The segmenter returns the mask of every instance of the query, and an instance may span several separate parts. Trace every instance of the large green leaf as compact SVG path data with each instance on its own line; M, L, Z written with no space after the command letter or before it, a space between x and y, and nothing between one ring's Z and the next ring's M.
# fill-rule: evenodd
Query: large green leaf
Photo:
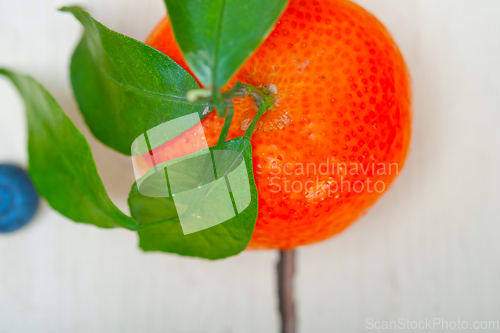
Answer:
M75 96L85 119L93 134L106 145L126 155L131 155L131 143L141 134L157 125L184 115L196 112L203 118L206 104L200 103L188 103L186 99L187 91L200 88L192 76L167 56L145 44L111 30L96 21L86 12L76 7L63 7L62 11L71 12L83 25L85 29L83 36L73 55L71 65L71 80Z
M0 69L0 74L4 75L12 81L19 91L25 103L27 116L28 130L29 173L37 190L49 203L56 210L65 216L77 222L93 224L99 227L108 228L119 226L130 229L137 229L137 223L131 218L120 211L109 198L99 176L87 141L74 125L54 99L42 86L29 76L20 75L5 69Z
M242 136L225 143L222 153L218 158L214 147L210 148L217 171L217 180L205 176L213 174L213 168L208 170L204 167L205 161L200 154L198 163L193 163L189 160L184 160L167 168L168 176L173 194L179 196L175 193L173 177L177 180L178 191L183 191L190 187L195 189L193 195L184 195L190 202L207 203L208 199L212 203L206 206L210 216L223 215L225 209L223 204L224 200L207 196L202 190L196 190L196 184L200 184L198 189L203 189L203 185L208 184L214 188L219 185L224 185L226 176L231 177L242 163L246 168L244 177L233 177L229 182L232 189L233 206L228 210L237 209L240 213L224 222L202 230L186 234L186 227L182 228L177 208L181 207L178 202L174 203L173 197L152 197L141 194L136 181L128 198L132 216L139 222L140 247L146 251L159 251L168 252L211 259L219 259L238 254L245 249L253 233L258 210L257 192L252 169L252 155L250 141ZM160 183L154 176L151 184L147 184L147 180L140 184L151 193L152 188ZM243 198L245 193L240 192L243 196L235 195L236 191L245 187L249 188L248 199ZM183 216L189 215L196 210L196 205L191 205L184 211ZM170 162L165 162L157 166L160 175L165 164ZM238 205L238 199L249 200L244 205ZM200 197L198 201L194 199L199 193ZM246 207L243 211L240 207ZM233 152L237 154L227 154Z
M288 0L165 0L176 39L184 54L185 59L196 76L204 86L213 88L214 92L219 90L231 77L267 36L286 6Z

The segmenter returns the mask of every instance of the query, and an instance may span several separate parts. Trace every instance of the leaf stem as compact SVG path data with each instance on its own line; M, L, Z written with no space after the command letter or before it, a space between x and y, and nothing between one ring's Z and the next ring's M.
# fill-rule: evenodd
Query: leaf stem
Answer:
M210 106L216 106L216 104L219 104L222 111L223 106L230 106L232 102L230 101L234 98L242 98L248 93L246 86L242 84L238 80L231 89L228 90L212 96L212 90L204 89L196 89L188 91L186 95L188 102L193 103L206 103Z
M218 89L214 89L212 93L212 97L217 111L217 116L218 114L219 118L223 118L225 115L225 105L224 100L222 96L220 91Z
M226 114L224 122L218 141L215 148L219 150L222 149L226 140L232 120L234 111L234 108L232 104L231 106L227 108Z
M248 138L246 139L251 139L252 136L256 125L259 120L263 114L267 111L267 105L266 103L262 103L259 107L258 111L256 115L253 119L250 125L245 132L244 137Z

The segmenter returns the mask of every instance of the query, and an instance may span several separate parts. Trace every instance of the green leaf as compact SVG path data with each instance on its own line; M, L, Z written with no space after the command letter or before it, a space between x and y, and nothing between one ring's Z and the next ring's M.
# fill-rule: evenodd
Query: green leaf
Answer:
M137 229L137 222L119 210L109 198L99 176L87 141L74 125L54 99L40 84L30 77L14 73L5 69L0 69L0 74L4 75L12 81L19 91L26 105L28 132L29 173L37 190L49 203L52 207L63 215L77 222L93 224L99 227L108 228L119 226L130 229Z
M268 35L287 4L287 0L203 0L165 0L175 36L187 62L194 73L204 86L211 87L216 93L225 84Z
M93 19L88 13L76 7L63 7L62 11L71 12L83 25L85 29L83 36L73 55L71 63L71 80L75 96L85 119L93 134L106 145L126 155L131 155L131 143L141 134L157 125L184 115L196 112L203 118L206 103L189 103L186 99L187 91L200 88L194 78L166 55L143 43L109 29Z
M152 197L141 194L137 181L133 186L128 199L132 215L139 222L140 247L146 251L159 251L175 253L182 255L200 257L210 259L219 259L238 254L245 249L252 236L258 211L257 192L252 169L252 154L250 141L246 138L241 137L226 142L222 151L209 148L213 155L198 155L198 164L189 159L184 159L179 163L165 162L158 165L156 172L161 175L162 170L166 165L170 186L169 191L176 195L174 204L174 197ZM239 214L223 222L202 230L185 234L190 220L182 227L180 221L195 212L197 207L193 202L199 204L207 204L200 211L211 217L222 216L231 209L238 210ZM233 174L245 169L238 169L242 164L247 167L244 177L234 177L229 180L233 201L233 206L224 208L222 198L212 196L216 191L207 196L207 192L203 192L204 188L213 189L220 185L225 186L223 182ZM140 185L140 189L153 195L152 188L160 183L153 177L151 183L147 183L151 175L145 174L146 179ZM190 194L183 194L188 201L184 208L179 202L180 192L187 193L188 188L195 188ZM215 163L217 174L216 180L212 177L205 177L214 173L211 167L207 173L206 165L212 165ZM237 190L249 187L248 198L237 195ZM177 215L179 207L185 210L181 218ZM208 163L204 156L214 156L213 160ZM199 200L194 199L200 194Z

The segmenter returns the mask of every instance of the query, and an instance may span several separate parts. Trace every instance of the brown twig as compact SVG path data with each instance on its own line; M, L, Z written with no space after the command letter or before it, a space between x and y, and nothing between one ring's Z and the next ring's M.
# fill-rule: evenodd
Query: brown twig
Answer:
M281 317L281 321L282 333L296 333L296 321L294 304L293 293L293 276L295 268L295 250L289 250L287 251L280 251L280 257L277 266L278 288L279 302L279 306Z

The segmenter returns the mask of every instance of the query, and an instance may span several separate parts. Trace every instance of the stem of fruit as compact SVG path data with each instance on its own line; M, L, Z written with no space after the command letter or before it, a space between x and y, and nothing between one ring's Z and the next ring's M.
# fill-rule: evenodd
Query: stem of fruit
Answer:
M279 301L279 307L281 318L281 333L296 333L296 322L294 302L293 291L293 277L295 269L295 250L289 250L287 251L280 251L280 257L277 266L278 291Z
M274 108L274 100L275 98L273 94L269 93L266 87L260 89L248 83L241 84L238 80L231 89L223 93L214 94L213 99L217 107L219 106L225 108L223 113L225 116L225 120L216 147L221 150L225 142L233 118L234 108L232 101L229 99L230 106L226 107L227 98L232 98L243 97L246 95L250 95L255 100L255 104L258 109L258 111L244 135L248 139L250 139L257 123L263 114L267 111Z
M266 100L268 95L267 92L267 88L264 93L264 91L250 84L246 84L246 82L244 85L248 94L253 97L256 101L260 101L258 100L264 101Z

